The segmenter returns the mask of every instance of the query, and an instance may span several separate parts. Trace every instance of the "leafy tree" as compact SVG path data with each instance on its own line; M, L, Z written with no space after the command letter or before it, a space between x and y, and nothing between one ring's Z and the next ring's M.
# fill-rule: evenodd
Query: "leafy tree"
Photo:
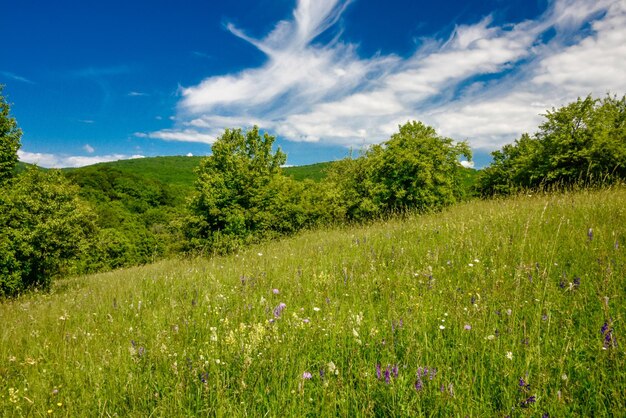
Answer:
M619 179L626 179L626 95L620 99L610 96L600 100L588 96L558 109L553 109L545 115L545 120L533 136L525 134L513 144L506 145L500 150L492 153L494 159L492 164L479 175L478 187L482 195L507 194L525 188L536 188L542 186L568 186L576 183L593 184L613 181Z
M214 249L232 249L243 243L270 233L274 228L274 215L269 209L280 190L275 183L282 175L280 167L286 160L286 156L279 149L273 153L272 148L275 138L266 133L261 137L257 126L245 133L240 129L228 130L212 145L212 155L203 160L197 170L196 191L192 198L190 206L191 215L186 223L186 233L193 246L208 247Z
M0 187L14 176L14 172L18 159L17 152L20 147L20 143L22 132L18 127L15 119L10 116L10 107L6 100L2 94L3 86L0 84Z
M0 228L3 232L0 242L0 295L12 295L32 287L48 287L52 279L68 267L70 261L79 256L88 236L94 233L93 213L78 197L78 189L73 186L56 170L45 171L35 168L31 168L15 180L10 188L5 189L0 202Z
M466 142L454 143L451 139L439 136L432 127L413 121L399 127L399 132L392 135L389 140L379 145L374 145L363 155L355 159L349 158L334 165L330 170L327 180L333 185L345 206L345 216L349 219L360 220L387 213L408 210L424 211L451 204L459 200L464 192L462 182L462 167L459 161L461 154L471 159L471 152Z

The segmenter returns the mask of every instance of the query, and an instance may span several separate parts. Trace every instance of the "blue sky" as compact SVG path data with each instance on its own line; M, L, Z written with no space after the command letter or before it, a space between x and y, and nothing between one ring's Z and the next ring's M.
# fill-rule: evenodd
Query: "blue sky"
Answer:
M0 82L24 133L20 159L47 167L66 167L141 156L210 154L210 145L226 127L248 127L254 124L278 137L277 143L288 153L288 164L297 165L342 158L349 152L386 140L407 120L422 120L453 140L467 140L474 151L477 167L486 164L492 151L518 138L523 132L535 132L544 112L586 95L626 94L626 1L620 0L441 0L437 2L410 0L341 0L121 1L59 0L52 2L21 0L2 5L3 42L0 63Z

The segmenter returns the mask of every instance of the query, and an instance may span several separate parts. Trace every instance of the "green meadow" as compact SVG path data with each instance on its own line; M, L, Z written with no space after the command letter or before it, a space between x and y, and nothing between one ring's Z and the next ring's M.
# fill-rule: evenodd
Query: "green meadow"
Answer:
M302 232L294 237L252 246L226 257L179 258L113 272L56 280L50 293L29 293L0 303L0 416L312 416L429 416L514 417L623 416L626 410L626 358L624 334L626 283L626 188L618 186L603 190L529 195L457 204L441 212L378 221L365 225Z

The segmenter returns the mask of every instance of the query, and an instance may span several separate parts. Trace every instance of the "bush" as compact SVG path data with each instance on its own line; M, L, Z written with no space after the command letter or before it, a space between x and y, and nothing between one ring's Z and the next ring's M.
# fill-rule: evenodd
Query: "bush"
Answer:
M14 295L26 289L36 287L45 288L49 286L53 278L61 273L80 254L87 239L95 230L92 211L78 198L78 189L73 186L57 171L44 171L37 168L32 168L13 181L11 187L3 188L0 203L0 228L4 232L0 241L0 295Z

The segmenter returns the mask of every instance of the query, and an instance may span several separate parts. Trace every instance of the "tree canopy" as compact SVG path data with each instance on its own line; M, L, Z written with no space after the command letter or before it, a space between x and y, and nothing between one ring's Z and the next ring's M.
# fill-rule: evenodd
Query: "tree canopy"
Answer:
M503 194L511 193L524 188L536 188L542 186L566 186L578 183L587 184L595 184L611 182L620 179L626 179L626 95L619 99L613 95L598 100L588 96L560 108L549 111L544 115L545 120L534 135L523 134L514 144L505 145L501 150L493 152L493 163L480 173L478 187L482 195Z

